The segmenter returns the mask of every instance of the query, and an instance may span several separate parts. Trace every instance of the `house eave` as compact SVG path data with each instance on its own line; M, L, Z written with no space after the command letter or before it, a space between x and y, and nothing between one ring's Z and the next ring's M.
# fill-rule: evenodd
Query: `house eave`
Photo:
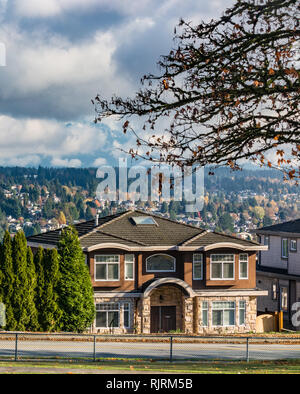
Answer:
M28 241L27 242L27 246L35 248L43 247L41 248L46 249L52 249L57 248L57 245L53 244L43 243Z
M255 289L239 289L229 290L231 289L223 290L209 289L207 290L194 290L195 296L208 297L228 297L233 296L231 297L252 296L265 296L269 295L267 290Z
M263 251L268 250L268 247L264 245L256 245L250 246L242 245L235 243L226 243L222 242L220 243L215 243L210 245L204 246L188 246L166 245L144 246L136 245L138 246L129 246L124 244L118 243L102 243L94 245L87 247L83 247L83 251L90 252L97 250L110 248L124 250L133 252L154 251L160 250L161 251L207 251L220 248L230 248L239 250L244 251Z

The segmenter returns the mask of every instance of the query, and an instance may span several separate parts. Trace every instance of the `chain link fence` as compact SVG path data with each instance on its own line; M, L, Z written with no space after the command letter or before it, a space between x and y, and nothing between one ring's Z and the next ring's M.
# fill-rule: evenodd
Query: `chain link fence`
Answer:
M89 361L99 361L123 359L165 360L170 362L180 360L206 360L211 361L226 360L230 361L251 360L273 360L300 359L300 337L226 337L218 336L214 337L163 335L98 335L84 334L50 334L0 332L0 360L66 360Z

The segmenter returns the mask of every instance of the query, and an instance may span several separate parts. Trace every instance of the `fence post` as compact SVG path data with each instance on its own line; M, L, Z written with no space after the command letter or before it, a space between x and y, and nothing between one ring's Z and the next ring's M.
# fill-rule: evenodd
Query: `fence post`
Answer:
M15 339L15 361L17 361L18 355L18 335L16 332Z
M249 362L249 337L247 337L246 348L246 361Z
M96 361L96 335L94 335L94 339L93 350L93 359L95 363Z
M174 337L170 336L170 362L172 362L173 358L173 338Z

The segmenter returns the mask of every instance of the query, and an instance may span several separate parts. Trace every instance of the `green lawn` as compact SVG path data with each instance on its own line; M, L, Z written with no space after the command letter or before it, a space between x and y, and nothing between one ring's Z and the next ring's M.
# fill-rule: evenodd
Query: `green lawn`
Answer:
M93 363L63 362L0 362L0 374L9 373L13 374L54 373L105 373L105 371L125 372L168 373L187 373L210 374L300 374L300 360L274 361L269 361L259 362L257 361L243 362L175 362L171 363L159 361L141 361L118 360L114 361L109 361Z

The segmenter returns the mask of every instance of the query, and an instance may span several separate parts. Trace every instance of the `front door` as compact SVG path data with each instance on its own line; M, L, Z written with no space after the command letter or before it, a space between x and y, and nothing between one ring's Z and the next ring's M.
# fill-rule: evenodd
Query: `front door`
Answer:
M151 333L166 332L168 332L172 330L176 330L176 306L152 306L151 309Z

